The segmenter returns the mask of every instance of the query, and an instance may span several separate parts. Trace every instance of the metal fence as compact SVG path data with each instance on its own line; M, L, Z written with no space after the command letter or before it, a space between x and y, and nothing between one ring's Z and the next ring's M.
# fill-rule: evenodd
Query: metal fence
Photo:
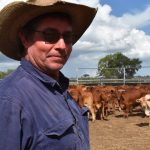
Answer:
M150 84L150 66L144 66L139 70L138 71L133 78L129 79L126 76L126 70L124 67L124 73L121 79L118 79L113 76L111 77L113 78L107 78L100 76L96 75L98 74L97 68L78 68L77 71L77 77L75 78L70 78L70 84L86 84L91 85L98 84L102 85L109 84ZM104 68L107 69L118 69L116 68Z
M77 78L79 79L75 78L71 78L70 80L70 84L79 84L94 85L106 85L111 84L115 85L122 84L122 85L129 84L150 84L150 77L146 78L140 78L124 79L106 79L92 78L93 79L85 78Z
M105 79L107 78L100 76L98 76L98 73L97 68L78 68L75 77L71 78L70 79L70 84L80 84L95 85L99 84L99 85L116 84L150 84L150 66L144 66L135 74L134 78L130 79L126 78L125 70L124 68L124 73L122 77L123 78L118 79L113 76L113 77ZM5 69L3 65L3 69L2 67L0 67L0 71L9 71ZM0 79L2 79L2 75L0 73ZM115 68L110 68L112 69L117 69ZM105 68L108 69L110 69L109 68ZM84 76L85 75L87 76Z

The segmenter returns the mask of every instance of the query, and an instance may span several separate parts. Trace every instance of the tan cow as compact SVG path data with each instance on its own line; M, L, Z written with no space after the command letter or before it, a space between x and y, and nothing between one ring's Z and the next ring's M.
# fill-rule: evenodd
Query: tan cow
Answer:
M150 125L150 94L148 94L144 96L139 99L135 100L140 103L144 111L145 115L149 117L149 127Z
M78 103L80 107L86 106L89 110L90 114L89 117L89 119L91 114L92 120L93 121L97 120L96 119L95 111L93 101L93 96L90 90L87 90L89 89L85 86L83 85L79 85L75 87L74 85L73 88L71 86L68 91L74 100Z

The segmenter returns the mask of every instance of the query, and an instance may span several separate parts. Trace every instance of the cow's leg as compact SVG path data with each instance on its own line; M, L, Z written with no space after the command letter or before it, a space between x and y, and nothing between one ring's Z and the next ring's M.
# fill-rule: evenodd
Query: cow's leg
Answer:
M121 105L121 100L118 99L118 108L119 106L118 110L121 111L123 110L122 103Z
M102 104L98 111L99 118L101 121L103 116L102 113L102 109L103 107Z
M93 107L89 106L89 110L92 116L92 121L94 122L96 119L95 111Z
M115 100L113 100L112 103L112 113L115 115L117 105L116 104Z
M96 117L94 109L92 108L91 112L92 114L92 121L94 122L96 119Z
M104 105L103 103L102 107L101 114L101 119L103 119L104 121L105 112L104 108L105 110Z
M128 118L129 114L129 112L130 108L126 107L126 109L124 111L124 118Z
M104 119L106 119L107 118L109 113L108 112L108 107L105 107L104 110Z

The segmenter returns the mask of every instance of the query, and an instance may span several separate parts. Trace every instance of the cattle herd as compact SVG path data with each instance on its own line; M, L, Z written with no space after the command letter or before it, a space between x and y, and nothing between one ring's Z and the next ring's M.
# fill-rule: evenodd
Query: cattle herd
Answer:
M89 119L93 121L97 119L103 120L101 119L107 119L108 115L116 114L114 113L117 111L122 111L123 113L123 117L127 118L132 112L132 110L138 106L139 107L141 112L147 116L150 117L150 85L126 85L116 86L108 85L104 86L99 85L95 86L77 85L70 85L68 91L75 101L78 103L80 107L88 107L89 111Z

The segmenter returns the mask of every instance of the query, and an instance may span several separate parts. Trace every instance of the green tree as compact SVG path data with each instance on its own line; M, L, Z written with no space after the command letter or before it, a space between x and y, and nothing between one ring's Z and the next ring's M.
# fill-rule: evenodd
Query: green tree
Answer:
M0 79L2 79L14 70L12 69L8 69L6 72L2 71L0 71Z
M137 58L131 59L119 52L116 52L118 53L108 55L103 58L99 60L98 65L98 73L100 76L104 76L106 78L123 78L124 74L124 70L125 72L126 78L132 78L137 71L141 68L141 65L142 61L141 61Z

